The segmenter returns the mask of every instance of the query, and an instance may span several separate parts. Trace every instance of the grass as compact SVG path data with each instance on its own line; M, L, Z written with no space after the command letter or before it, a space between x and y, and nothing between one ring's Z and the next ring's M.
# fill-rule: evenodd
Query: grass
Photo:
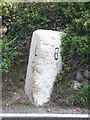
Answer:
M89 105L90 97L90 85L86 85L85 87L75 92L75 95L74 93L70 99L71 104L80 106L80 107L84 106L82 107L89 107L90 109L90 103Z
M83 86L85 87L78 90L76 90L72 87L72 83L70 82L66 82L63 84L55 84L53 88L52 96L51 96L53 101L55 102L62 103L68 106L73 106L86 107L90 107L89 105L90 97L90 85ZM62 101L64 102L61 102Z

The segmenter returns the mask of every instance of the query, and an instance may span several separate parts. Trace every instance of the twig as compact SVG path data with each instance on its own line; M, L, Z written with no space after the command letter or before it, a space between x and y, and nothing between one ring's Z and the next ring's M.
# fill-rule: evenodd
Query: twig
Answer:
M11 41L10 42L5 44L5 45L9 45L15 41L19 36L16 37Z

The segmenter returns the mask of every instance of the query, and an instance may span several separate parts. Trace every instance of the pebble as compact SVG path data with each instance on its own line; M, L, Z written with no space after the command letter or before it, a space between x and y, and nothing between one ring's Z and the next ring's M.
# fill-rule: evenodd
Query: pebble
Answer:
M48 112L52 111L49 109L51 108L47 109L47 113Z
M18 93L14 92L14 96L15 95Z

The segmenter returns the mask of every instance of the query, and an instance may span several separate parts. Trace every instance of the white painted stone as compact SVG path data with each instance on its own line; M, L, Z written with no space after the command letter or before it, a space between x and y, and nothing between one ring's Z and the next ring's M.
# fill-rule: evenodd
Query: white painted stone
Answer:
M62 67L62 63L60 53L61 49L60 44L61 46L61 41L62 33L57 31L47 30L35 30L33 34L32 39L30 51L30 53L28 65L26 79L25 87L25 91L30 100L32 104L36 106L40 106L49 101L52 90L53 84L55 80L55 78L57 74L61 69ZM58 59L56 61L55 56L56 58L58 57ZM58 55L57 57L57 53ZM56 54L55 53L56 51Z

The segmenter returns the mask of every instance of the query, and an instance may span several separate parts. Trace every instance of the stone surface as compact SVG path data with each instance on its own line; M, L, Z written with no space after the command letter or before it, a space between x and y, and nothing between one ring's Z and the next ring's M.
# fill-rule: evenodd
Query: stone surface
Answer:
M84 76L88 79L90 79L90 71L88 70L87 69L84 73Z
M77 90L81 88L82 88L82 86L80 82L76 81L74 81L73 87L76 91Z
M35 31L34 32L32 38L31 46L30 50L30 54L28 64L26 79L25 87L25 91L30 100L32 104L36 106L40 106L49 101L52 90L53 84L55 80L55 78L57 74L61 69L62 67L62 63L60 54L61 48L60 49L62 33L57 31L45 30L37 30Z
M83 81L83 76L80 70L78 70L76 74L76 77L78 81Z

